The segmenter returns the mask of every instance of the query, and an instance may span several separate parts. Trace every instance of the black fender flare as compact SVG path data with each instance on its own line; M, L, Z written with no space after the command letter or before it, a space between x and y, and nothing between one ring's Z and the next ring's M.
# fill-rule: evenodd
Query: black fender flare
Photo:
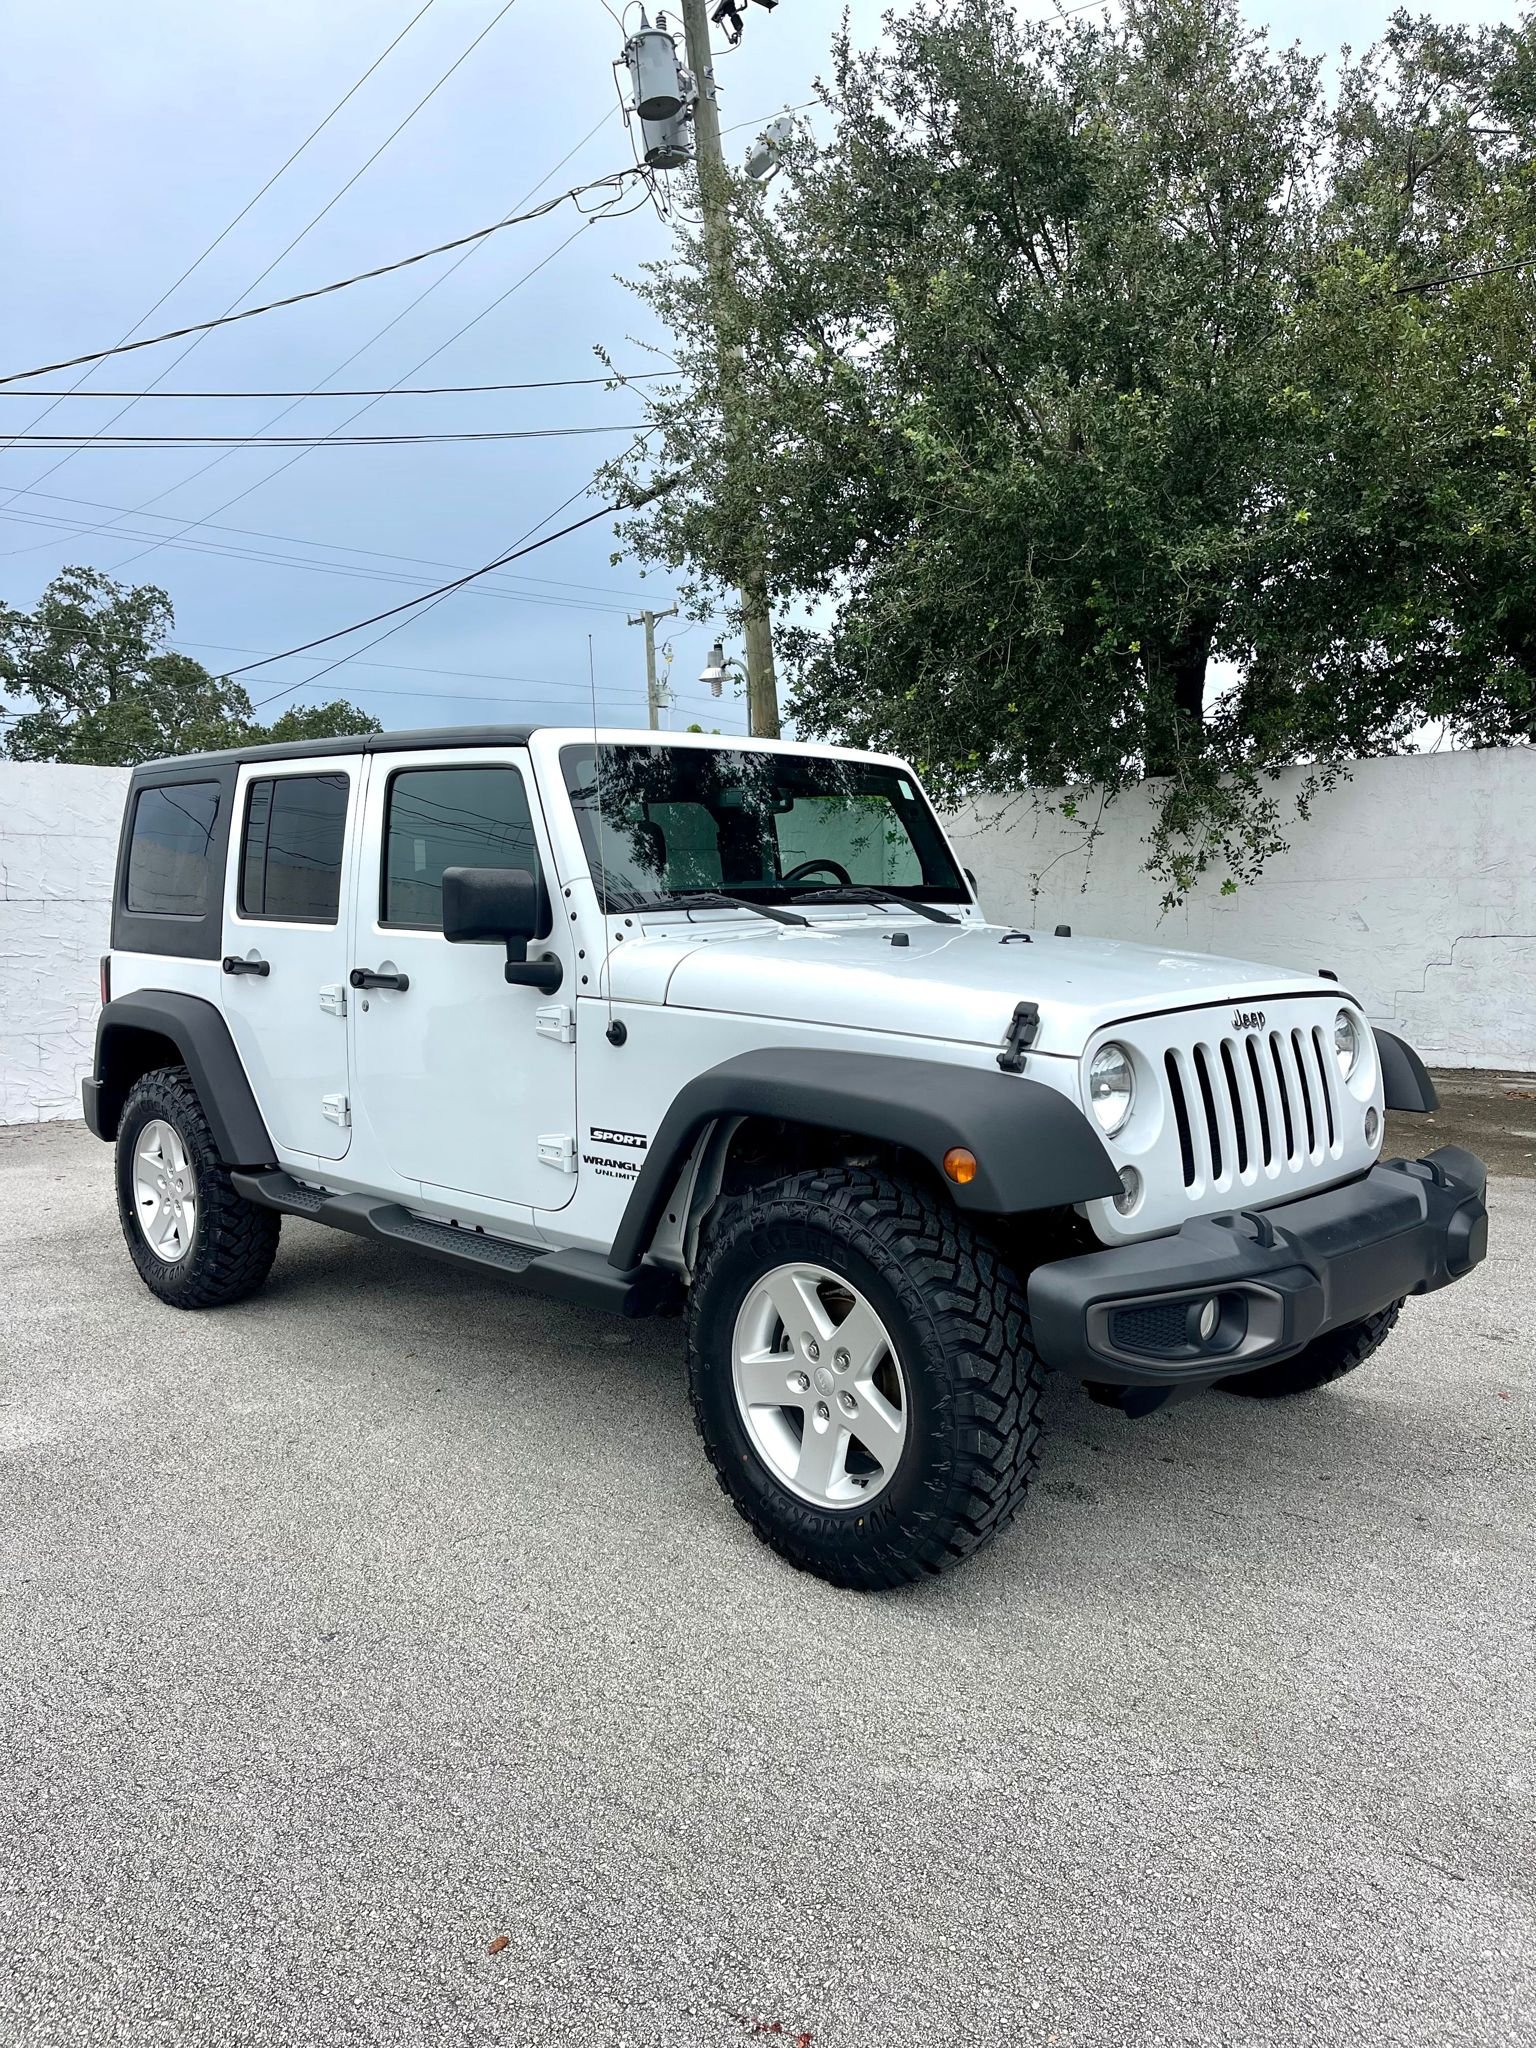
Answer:
M1382 1070L1385 1106L1388 1110L1421 1113L1433 1112L1438 1106L1438 1096L1433 1081L1418 1054L1402 1038L1375 1028L1374 1035Z
M252 1167L275 1165L275 1150L224 1018L212 1002L177 991L142 990L107 1003L98 1018L93 1075L83 1085L86 1121L96 1137L114 1139L126 1096L139 1075L162 1062L143 1058L146 1036L170 1041L189 1072L224 1165Z
M747 1052L699 1075L681 1089L662 1119L628 1201L608 1260L627 1271L644 1257L676 1180L703 1128L721 1117L751 1114L899 1145L923 1158L941 1176L944 1153L956 1145L973 1151L978 1165L974 1180L962 1185L944 1181L958 1207L982 1213L1013 1214L1112 1196L1120 1191L1119 1175L1085 1115L1070 1098L1038 1081L999 1073L990 1061L986 1067L860 1052L821 1051L799 1046Z

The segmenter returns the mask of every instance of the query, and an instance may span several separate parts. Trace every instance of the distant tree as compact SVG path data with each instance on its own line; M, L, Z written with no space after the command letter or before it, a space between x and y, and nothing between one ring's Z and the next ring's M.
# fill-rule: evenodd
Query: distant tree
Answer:
M270 742L283 743L304 740L336 738L352 734L380 731L379 722L344 699L338 699L315 705L296 707L284 712L263 731L263 737Z
M163 756L254 742L379 730L378 722L342 700L286 714L271 729L257 723L247 691L166 645L175 616L167 593L151 584L129 588L90 568L68 568L53 579L31 613L0 604L0 687L31 700L31 709L5 705L4 752L11 760L123 765Z

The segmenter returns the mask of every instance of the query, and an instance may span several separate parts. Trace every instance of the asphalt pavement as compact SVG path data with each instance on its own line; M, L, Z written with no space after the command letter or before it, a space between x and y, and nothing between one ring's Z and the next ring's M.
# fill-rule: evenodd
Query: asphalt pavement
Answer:
M1040 1481L1016 1527L953 1576L897 1595L853 1596L794 1573L755 1543L708 1473L686 1409L676 1324L625 1325L293 1222L269 1287L248 1305L200 1316L165 1309L138 1284L117 1234L107 1151L74 1125L0 1133L0 2042L39 2044L650 2044L726 2048L766 2036L818 2047L1513 2044L1536 2040L1536 1433L1533 1428L1536 1182L1495 1182L1491 1257L1466 1284L1410 1305L1386 1349L1340 1386L1282 1405L1215 1396L1133 1423L1056 1384Z

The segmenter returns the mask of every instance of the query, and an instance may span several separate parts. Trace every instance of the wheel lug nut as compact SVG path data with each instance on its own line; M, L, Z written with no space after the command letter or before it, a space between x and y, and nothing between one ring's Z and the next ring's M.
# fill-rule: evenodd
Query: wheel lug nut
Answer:
M807 1358L814 1362L818 1360L820 1356L819 1344L814 1340L807 1337L804 1347Z
M818 1420L824 1422L829 1420L829 1409L825 1402L817 1403L816 1414Z
M803 1392L809 1388L809 1377L800 1371L790 1375L789 1384L792 1389Z
M849 1352L845 1349L839 1348L834 1355L834 1363L838 1371L846 1371L850 1368L851 1360Z
M840 1404L845 1413L852 1414L856 1412L857 1404L853 1394L844 1391L840 1396Z

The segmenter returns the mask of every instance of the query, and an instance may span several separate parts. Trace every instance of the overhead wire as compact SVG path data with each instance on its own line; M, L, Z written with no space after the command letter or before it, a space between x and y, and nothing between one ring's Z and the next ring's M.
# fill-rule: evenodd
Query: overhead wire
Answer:
M21 436L22 445L53 447L69 444L79 449L172 450L190 447L260 448L265 447L299 448L418 445L436 445L446 443L519 441L638 431L639 422L509 430L423 431L409 434L288 436L145 435L95 436L82 440L73 436Z
M435 591L284 652L289 655L307 653L310 648L328 643L386 620L397 619L385 632L339 658L318 674L324 675L367 652L402 628L410 620L397 616L405 612L418 619L458 590L517 559L623 508L616 505L607 506L556 532L536 541L531 538L582 495L591 490L606 476L611 474L630 451L604 465L556 507L528 529L511 548L480 568L446 583ZM319 680L319 676L311 676L263 701L266 705ZM674 487L672 481L667 480L650 489L645 496L634 501L636 505L649 501ZM263 660L231 673L245 673L249 669L270 664ZM636 449L643 444L648 435L642 433L632 445ZM280 655L269 659L284 659Z
M264 183L138 319L119 338L125 343L158 311L246 217L335 118L437 1L425 0L412 17ZM52 412L61 398L76 395L91 373L88 365L68 390L48 395L54 400L29 423L34 428ZM127 393L94 393L87 396L130 397L138 395Z
M276 311L324 297L484 240L506 228L541 217L565 202L606 186L619 186L639 174L634 167L627 167L564 192L525 213L508 215L477 229L390 262L294 294L119 345L10 373L0 374L0 386L145 349L188 336L198 336Z
M200 390L172 391L148 389L139 392L99 390L54 390L59 399L76 396L89 400L128 398L163 400L247 400L368 397L439 395L483 395L517 391L583 387L651 380L675 374L672 370L624 371L589 377L555 378L496 383L431 386L392 385L388 387L237 390ZM0 398L27 397L49 395L33 386L16 390L0 390Z
M400 121L379 146L257 276L230 304L224 317L238 319L248 316L234 310L305 238L384 153L517 1L505 0L498 12ZM195 335L151 381L157 384L201 345L204 333L187 329ZM32 481L38 484L68 465L78 451L70 451ZM106 353L115 355L155 344L155 338L125 343ZM132 408L132 401L106 421L104 431L109 429ZM73 367L75 363L60 363L51 367L59 369ZM16 378L0 377L0 383L20 381ZM203 323L205 331L211 331L210 323Z
M485 246L483 240L468 247L396 313L355 348L308 393L302 395L264 422L264 429L279 424L306 397L323 395L323 387L332 377L340 375L416 309ZM282 474L303 457L298 453L199 518L187 520L178 528L176 536L168 536L166 543L228 509ZM606 110L587 132L553 166L512 205L511 212L518 212L590 142L612 116ZM141 512L212 471L230 457L222 453L187 476L139 501L130 511ZM474 319L461 326L444 344L416 362L397 381L397 386L416 374L476 323ZM492 310L544 265L540 262L475 318L479 319ZM155 550L150 548L120 559L113 567L119 570ZM332 432L340 432L370 408L365 406L350 414ZM78 530L92 534L109 530L111 521ZM548 262L575 238L574 234L542 261ZM9 552L13 553L37 551L31 548Z
M206 520L198 524L209 532L234 535L247 540L268 540L293 546L396 563L413 563L430 568L463 572L464 564L446 560L288 534L267 529L250 529ZM546 577L519 576L510 580L588 591L641 601L647 593ZM226 552L259 562L270 558L265 551L230 547L221 543L167 539L165 545L204 551ZM21 495L124 514L131 508L114 507L104 502L71 498L51 493L29 492ZM1 513L8 519L72 525L72 520L45 514ZM320 562L307 565L328 573L346 573L347 564ZM146 514L151 519L168 519L174 515Z

